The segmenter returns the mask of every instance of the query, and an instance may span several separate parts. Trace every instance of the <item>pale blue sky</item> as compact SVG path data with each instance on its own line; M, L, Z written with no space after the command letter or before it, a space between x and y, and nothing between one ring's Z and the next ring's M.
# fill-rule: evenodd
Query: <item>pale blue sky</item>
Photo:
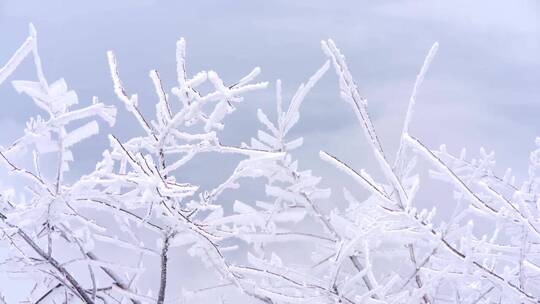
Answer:
M445 142L452 148L466 146L475 151L481 145L494 149L505 163L520 166L540 128L535 114L540 106L540 5L534 1L461 1L339 1L331 5L324 1L180 1L93 1L84 3L68 1L1 1L0 3L0 59L5 61L25 37L28 22L34 22L39 32L40 48L46 72L51 80L63 76L85 101L97 94L104 102L120 105L113 94L106 63L105 50L114 49L118 57L123 79L129 91L139 93L150 111L155 98L146 72L157 67L168 85L174 82L174 49L176 38L187 37L189 68L192 73L202 69L215 69L231 82L256 65L263 69L261 79L272 81L280 77L284 82L285 92L291 94L299 83L307 78L325 60L318 45L321 39L332 37L346 55L358 84L368 99L385 145L394 148L411 87L424 55L434 41L440 41L440 50L420 94L412 131L432 146ZM335 75L328 74L314 91L306 105L300 131L306 133L307 147L319 145L323 141L339 139L338 135L355 136L355 125L346 105L338 100ZM230 120L226 137L238 143L254 134L254 114L255 109L272 104L271 89L248 100ZM0 124L19 125L35 110L27 98L16 96L9 85L4 85L0 91L4 103L9 104L0 114ZM27 64L13 78L29 76ZM114 132L128 132L121 124ZM89 169L94 159L85 158ZM12 133L0 135L1 139L8 139ZM514 161L515 153L522 154L518 161Z

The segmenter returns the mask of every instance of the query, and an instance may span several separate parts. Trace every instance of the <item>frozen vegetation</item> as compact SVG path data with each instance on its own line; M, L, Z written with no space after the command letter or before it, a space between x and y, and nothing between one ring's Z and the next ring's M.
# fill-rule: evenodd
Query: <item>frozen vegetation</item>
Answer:
M33 60L37 78L31 81L12 80L13 89L30 97L42 114L29 119L19 139L0 148L1 169L27 181L20 189L0 189L1 244L9 253L0 265L3 272L32 281L33 287L23 301L32 303L202 303L209 292L251 303L540 303L540 203L539 190L540 149L531 152L527 178L517 182L510 171L499 177L494 172L494 154L482 150L477 158L451 154L443 146L434 150L408 131L413 116L416 94L438 49L437 43L429 50L413 88L397 152L384 151L369 115L367 99L360 93L341 53L331 40L321 42L328 59L296 92L290 100L282 100L280 80L276 82L276 118L258 110L257 137L237 147L220 141L224 118L233 111L246 92L266 89L268 83L254 81L261 69L256 68L233 84L225 84L216 71L187 72L185 39L176 42L177 86L165 88L156 69L148 73L156 93L155 116L149 117L138 108L138 96L122 84L122 65L111 51L107 53L114 90L123 109L101 103L95 96L91 102L80 102L63 78L49 83L42 68L35 30L31 24L29 36L0 70L0 84L7 81L23 60ZM309 92L329 69L334 69L340 89L339 96L351 108L380 168L379 180L333 156L332 151L321 151L319 156L371 194L364 198L349 189L327 189L320 186L321 178L299 164L292 154L304 141L289 134L300 118L300 109ZM140 129L140 135L123 141L109 133L110 145L93 171L67 183L64 176L76 162L71 149L80 142L98 134L101 123L114 126L117 111L129 111ZM229 176L213 188L203 188L181 173L184 166L201 153L219 156L219 152L243 156ZM430 177L446 181L453 190L454 213L444 221L433 220L437 209L421 209L414 200L421 183L417 161L430 169ZM191 290L174 281L183 271L172 266L180 251L205 264L206 286ZM264 200L244 201L223 199L223 193L240 191L248 178L265 182ZM288 250L305 250L302 260L291 261L280 254ZM54 170L40 170L40 163L52 156L57 162ZM491 229L483 236L472 227L479 221ZM321 208L322 202L342 202ZM118 251L131 258L118 260ZM24 155L32 162L16 162Z

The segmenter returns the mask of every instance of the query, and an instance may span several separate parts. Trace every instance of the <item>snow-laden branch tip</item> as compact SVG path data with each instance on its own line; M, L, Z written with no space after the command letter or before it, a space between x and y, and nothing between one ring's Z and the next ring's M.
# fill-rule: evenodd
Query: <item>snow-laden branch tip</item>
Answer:
M409 126L412 120L414 109L416 103L416 99L417 93L424 80L426 74L436 54L439 47L438 42L435 42L430 49L424 60L423 64L416 78L410 98L401 134L400 143L395 160L394 167L399 170L399 164L403 158L404 148L404 135L409 132Z

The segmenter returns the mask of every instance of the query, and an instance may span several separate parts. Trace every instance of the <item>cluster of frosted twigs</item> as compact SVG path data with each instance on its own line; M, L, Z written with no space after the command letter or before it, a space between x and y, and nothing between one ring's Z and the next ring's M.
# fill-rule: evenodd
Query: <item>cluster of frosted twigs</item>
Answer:
M114 126L117 109L93 99L90 105L80 107L78 97L62 79L48 83L38 54L36 30L31 26L28 38L0 70L0 84L9 78L23 60L33 58L37 81L12 81L15 90L30 97L43 114L29 119L20 138L0 148L2 170L25 181L23 186L0 190L0 237L9 254L0 263L2 271L34 283L24 303L208 303L210 293L225 301L277 303L540 303L540 201L539 192L540 148L531 153L528 179L518 184L508 171L502 178L494 174L494 155L482 150L479 158L472 160L448 153L443 145L438 151L429 148L409 133L417 92L439 45L432 45L414 85L397 152L394 159L382 147L368 111L368 102L360 93L342 55L331 40L321 43L328 60L294 95L288 103L282 100L280 80L276 82L276 119L271 119L261 109L256 113L263 129L248 144L230 145L219 140L224 121L247 92L267 88L267 82L253 82L260 71L258 67L233 84L226 84L215 71L202 71L190 77L186 67L186 42L181 38L176 45L177 80L174 88L166 89L156 69L149 72L158 100L152 117L140 110L137 94L129 94L121 80L122 68L111 51L107 54L115 93L137 124L140 136L123 140L112 134L108 135L110 143L92 172L69 181L64 176L76 158L71 149L81 141L99 133L99 120ZM380 168L382 180L377 180L330 154L321 150L320 158L344 173L369 195L361 197L344 188L342 195L320 187L321 178L301 168L290 152L302 146L303 138L290 138L289 132L300 119L300 108L306 96L332 65L338 77L341 98L351 107ZM418 156L432 168L431 177L447 181L454 190L454 213L443 222L434 220L436 211L416 208L415 196L421 184L416 163ZM236 154L242 158L222 182L209 188L196 184L181 172L199 154ZM178 258L200 260L206 268L200 287L183 286L177 282L190 275L173 266ZM244 180L251 178L264 182L264 199L243 202L222 194L242 192ZM293 247L312 259L292 260L282 254ZM490 227L490 235L479 235L473 226L476 221ZM334 202L345 200L347 207ZM50 160L57 159L52 170Z

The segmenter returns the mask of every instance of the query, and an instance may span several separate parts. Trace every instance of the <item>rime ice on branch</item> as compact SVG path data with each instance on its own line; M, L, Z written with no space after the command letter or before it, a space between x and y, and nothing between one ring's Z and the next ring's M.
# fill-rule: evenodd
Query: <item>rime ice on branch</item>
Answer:
M32 55L37 81L12 81L15 91L28 95L43 114L30 118L21 137L0 150L2 169L26 180L25 188L2 189L0 210L1 238L10 255L0 263L2 271L27 278L36 284L24 300L31 303L200 303L213 293L270 304L289 303L540 303L540 208L539 189L540 147L531 153L527 179L519 185L509 171L501 178L494 173L494 154L481 150L479 159L467 159L465 151L455 157L443 146L433 151L411 134L411 124L418 91L439 46L432 46L414 84L394 161L382 145L369 115L367 99L362 96L341 53L331 40L321 43L328 60L299 88L288 103L283 101L281 81L276 82L276 119L259 109L256 113L261 125L252 141L237 146L225 143L219 138L227 117L248 92L267 88L267 82L254 82L261 69L255 68L235 83L226 84L215 71L202 71L190 76L186 65L186 40L180 39L176 45L176 86L166 89L157 69L148 72L155 91L155 113L151 117L139 108L139 98L121 83L122 68L111 51L107 53L114 92L140 130L140 135L126 140L109 133L109 146L91 173L68 180L64 177L76 157L72 151L78 143L99 133L100 120L113 126L117 108L100 103L95 96L89 106L78 106L79 98L62 79L49 83L45 78L37 48L37 33L31 25L29 37L0 70L0 84L10 77L22 61ZM357 182L370 195L360 198L343 188L344 209L337 203L342 197L321 186L322 178L302 166L292 153L303 145L303 138L291 138L290 133L300 119L300 107L332 64L337 74L342 99L352 108L382 173L382 181L333 155L332 151L320 151L320 158ZM454 191L455 210L445 221L435 220L436 208L419 210L414 197L422 184L416 166L418 156L432 168L431 177L448 182ZM209 187L196 184L183 170L200 154L230 154L242 157L222 181ZM178 259L192 259L206 265L204 286L189 288L180 283L187 270L178 268ZM229 198L245 189L245 178L257 179L264 183L263 199L249 201ZM478 235L473 225L479 222L493 227L492 235ZM307 258L291 260L291 252ZM42 166L54 158L56 166ZM205 168L211 173L222 168Z

